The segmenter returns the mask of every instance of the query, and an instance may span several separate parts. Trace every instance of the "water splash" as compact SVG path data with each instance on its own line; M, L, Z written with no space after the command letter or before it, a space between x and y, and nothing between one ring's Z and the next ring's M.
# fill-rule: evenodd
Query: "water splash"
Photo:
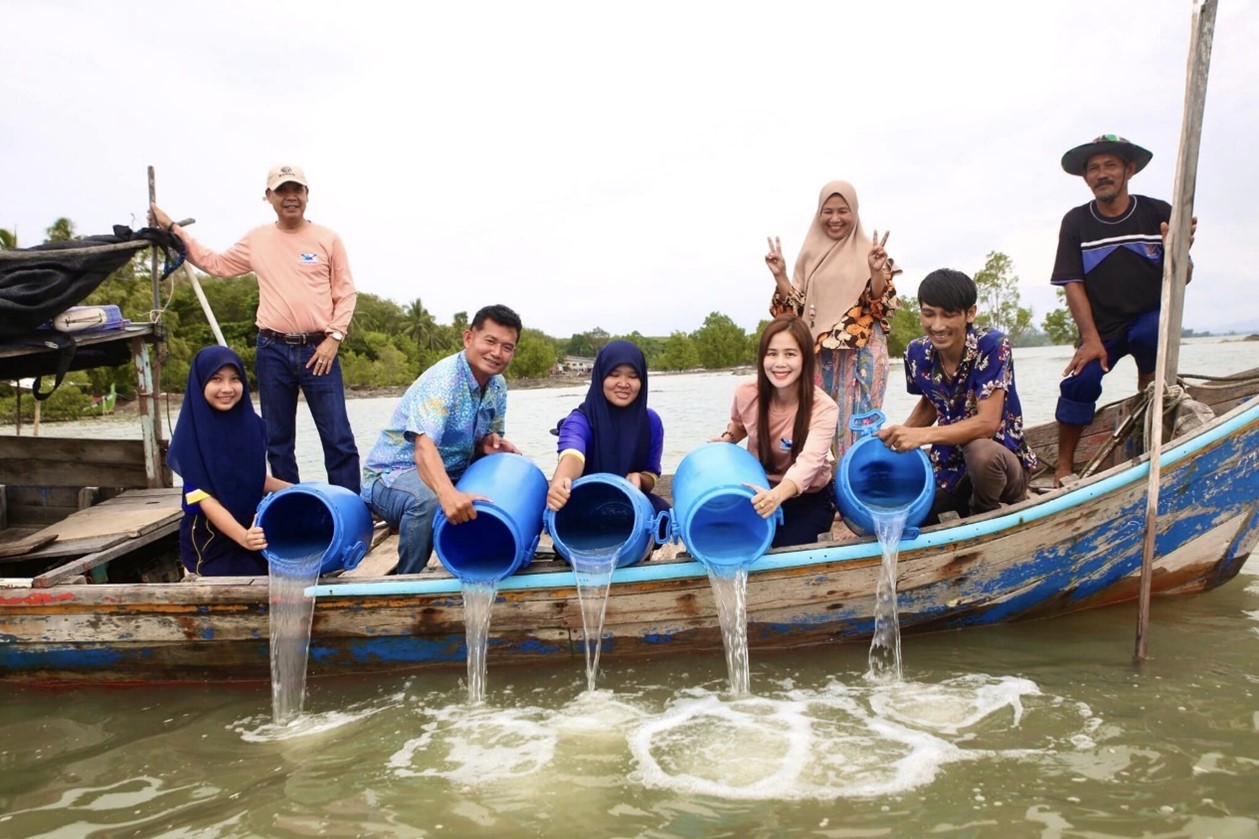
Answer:
M496 598L497 580L484 581L463 581L461 585L464 607L467 665L468 702L475 706L484 702L487 666L486 658L492 606Z
M277 725L287 725L302 713L304 701L311 629L315 597L306 593L317 581L323 554L322 550L295 557L269 562L269 618L273 721Z
M735 697L747 696L750 691L749 656L747 638L746 592L748 572L746 567L740 567L732 572L719 573L709 566L708 573L721 627L731 692Z
M884 511L874 507L871 512L882 553L882 561L876 588L876 598L873 633L869 652L867 678L877 682L901 681L902 676L902 664L897 603L896 577L899 543L907 518L907 509L895 508Z
M573 568L582 615L587 683L587 691L593 692L596 688L597 673L602 643L602 634L611 579L620 550L614 549L610 551L586 551L570 550L569 561Z

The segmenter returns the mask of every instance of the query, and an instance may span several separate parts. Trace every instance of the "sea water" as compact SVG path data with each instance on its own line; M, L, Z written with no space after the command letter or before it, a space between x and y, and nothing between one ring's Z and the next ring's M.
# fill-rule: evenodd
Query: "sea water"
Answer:
M731 694L737 697L746 696L750 693L749 656L747 637L747 622L746 595L748 572L745 564L733 569L720 569L708 566L708 574L718 614L722 635Z
M497 591L497 580L484 581L465 581L461 583L464 608L467 661L467 691L469 704L478 705L484 702L487 667L486 660L491 614Z
M874 627L868 658L867 678L877 682L898 682L903 677L897 604L896 573L900 539L907 519L907 508L870 508L882 554L882 560L876 588Z
M596 688L597 673L602 643L602 634L611 579L618 557L618 550L613 549L598 551L584 551L570 550L569 560L574 572L582 616L587 682L587 690L593 692Z
M278 725L287 725L301 714L304 702L311 627L315 597L306 593L317 581L324 550L319 550L269 563L269 619L273 722Z

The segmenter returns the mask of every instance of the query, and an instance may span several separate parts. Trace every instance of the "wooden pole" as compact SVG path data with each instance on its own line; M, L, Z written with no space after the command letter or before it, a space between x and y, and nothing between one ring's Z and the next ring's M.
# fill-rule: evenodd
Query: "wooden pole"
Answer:
M159 341L163 338L164 325L160 323L161 301L161 293L158 266L158 247L151 247L150 275L152 294L152 312L151 319L154 323L155 334ZM160 398L161 388L160 384L161 366L163 353L155 346L149 366L150 372L148 383L151 388L151 397L155 400ZM151 164L147 169L148 193L150 207L156 203L155 178L155 169ZM142 391L136 394L142 401L150 394ZM161 486L162 484L155 484L150 481L150 486ZM160 421L158 427L158 437L160 440ZM153 408L156 416L156 407Z
M1152 567L1155 549L1161 468L1164 398L1166 387L1175 383L1178 370L1179 343L1182 326L1183 299L1188 267L1188 253L1196 183L1196 174L1217 0L1195 0L1188 59L1185 99L1169 230L1164 245L1164 260L1159 339L1150 410L1152 414L1148 483L1135 652L1137 663L1147 658L1147 632L1149 619Z

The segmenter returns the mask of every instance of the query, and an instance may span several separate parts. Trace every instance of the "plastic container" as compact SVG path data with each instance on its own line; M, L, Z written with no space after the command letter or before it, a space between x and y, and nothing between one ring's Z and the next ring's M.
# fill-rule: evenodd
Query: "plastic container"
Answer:
M885 422L885 415L878 410L854 416L850 419L849 428L861 435L841 459L835 481L836 502L842 517L849 528L861 535L875 534L874 512L905 516L904 540L918 537L918 527L930 512L935 494L934 472L927 454L921 449L896 453L875 435Z
M452 575L464 582L500 581L531 562L540 538L548 482L539 468L527 458L519 454L501 453L486 456L474 461L455 485L461 492L487 497L492 501L475 501L476 518L457 525L450 524L440 507L434 519L434 547L440 561Z
M261 552L271 565L296 566L309 564L314 556L319 556L319 571L321 575L340 570L352 570L358 565L370 546L372 531L372 518L367 506L358 495L341 486L309 481L288 487L264 498L257 510L257 525L263 528L269 546Z
M647 557L655 546L669 538L669 514L664 512L657 514L647 496L623 477L609 473L594 473L574 480L570 499L560 511L544 510L543 521L558 553L571 562L572 550L587 554L617 554L617 567L635 563Z
M670 526L672 534L682 540L690 554L710 569L725 576L747 566L763 555L772 543L778 523L782 521L781 509L768 519L762 518L749 502L756 492L745 484L768 487L769 481L758 459L744 448L730 443L707 443L691 452L679 464L672 485L673 505Z

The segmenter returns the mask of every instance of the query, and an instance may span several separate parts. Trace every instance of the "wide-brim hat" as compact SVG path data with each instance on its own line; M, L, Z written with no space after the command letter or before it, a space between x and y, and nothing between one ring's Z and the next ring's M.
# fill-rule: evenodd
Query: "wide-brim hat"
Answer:
M1061 160L1062 167L1068 174L1083 176L1089 159L1095 155L1105 153L1115 154L1127 161L1135 163L1135 172L1140 172L1152 159L1153 153L1115 134L1105 134L1097 137L1091 142L1073 148L1064 154Z

